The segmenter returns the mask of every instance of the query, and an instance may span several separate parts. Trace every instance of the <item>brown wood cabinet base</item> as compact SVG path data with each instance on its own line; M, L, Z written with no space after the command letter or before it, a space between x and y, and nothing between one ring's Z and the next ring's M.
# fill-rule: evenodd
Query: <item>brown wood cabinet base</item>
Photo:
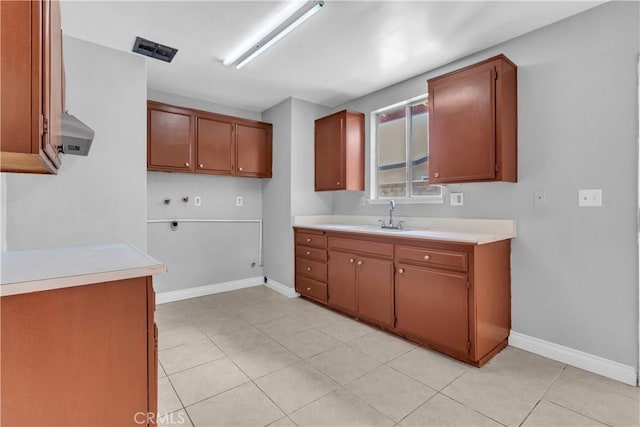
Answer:
M0 425L7 426L21 425L97 426L115 425L120 426L155 425L157 409L157 329L154 323L155 299L151 276L0 297L0 354L1 358L0 385L3 393L0 411Z
M444 242L413 238L378 236L348 232L326 231L294 227L296 247L296 289L302 295L339 312L475 366L481 366L506 347L511 326L510 309L510 239L481 245ZM305 245L315 245L315 250Z

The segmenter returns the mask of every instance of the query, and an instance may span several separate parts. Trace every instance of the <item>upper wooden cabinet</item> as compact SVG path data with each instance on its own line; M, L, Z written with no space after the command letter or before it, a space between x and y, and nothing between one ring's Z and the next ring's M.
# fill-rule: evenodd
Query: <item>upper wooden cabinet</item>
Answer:
M364 191L364 113L344 110L315 120L315 191L326 191L345 190Z
M192 128L192 119L190 114L177 108L149 103L148 108L148 167L176 171L193 171Z
M271 125L263 123L237 123L235 128L236 132L236 167L235 174L239 176L256 177L271 177L271 161L272 157L271 132ZM265 141L269 141L268 145Z
M197 148L198 170L207 172L231 175L233 170L233 123L202 117L196 117L196 123L197 135L196 133Z
M485 61L445 75L428 80L429 106L429 183L447 183L489 181L517 182L517 67L502 54Z
M61 125L63 106L63 82L62 37L59 2L45 0L41 1L0 1L0 66L1 70L0 87L1 118L0 133L0 172L48 173L55 174L61 163L58 154L58 148L61 144Z
M272 174L272 124L168 105L148 100L148 170L159 171L228 175L248 177L270 178Z

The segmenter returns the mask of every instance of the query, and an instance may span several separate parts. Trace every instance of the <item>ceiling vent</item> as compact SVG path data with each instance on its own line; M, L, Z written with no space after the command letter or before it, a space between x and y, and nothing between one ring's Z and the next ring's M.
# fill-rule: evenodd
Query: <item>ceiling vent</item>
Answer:
M171 62L178 50L178 49L173 48L151 41L145 39L137 36L132 51L143 55L167 62Z

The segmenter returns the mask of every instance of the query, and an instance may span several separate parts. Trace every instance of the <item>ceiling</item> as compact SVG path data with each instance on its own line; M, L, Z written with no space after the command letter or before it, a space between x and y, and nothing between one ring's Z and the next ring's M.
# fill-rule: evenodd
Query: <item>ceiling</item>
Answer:
M291 96L332 107L401 81L452 61L596 6L603 2L557 1L526 2L344 1L327 0L320 11L240 70L222 65L221 61L288 4L281 1L193 1L62 1L62 25L65 34L124 51L131 51L136 35L180 49L171 64L148 59L148 88L259 112L264 110Z

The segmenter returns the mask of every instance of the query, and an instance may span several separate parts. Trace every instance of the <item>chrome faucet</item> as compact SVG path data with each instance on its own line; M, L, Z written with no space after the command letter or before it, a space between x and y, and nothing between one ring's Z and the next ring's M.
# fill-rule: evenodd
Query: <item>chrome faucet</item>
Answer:
M390 200L389 207L389 223L387 224L386 225L384 220L378 220L381 224L381 228L390 229L397 229L401 230L403 221L399 221L395 226L393 223L393 212L395 209L395 202L394 200Z

